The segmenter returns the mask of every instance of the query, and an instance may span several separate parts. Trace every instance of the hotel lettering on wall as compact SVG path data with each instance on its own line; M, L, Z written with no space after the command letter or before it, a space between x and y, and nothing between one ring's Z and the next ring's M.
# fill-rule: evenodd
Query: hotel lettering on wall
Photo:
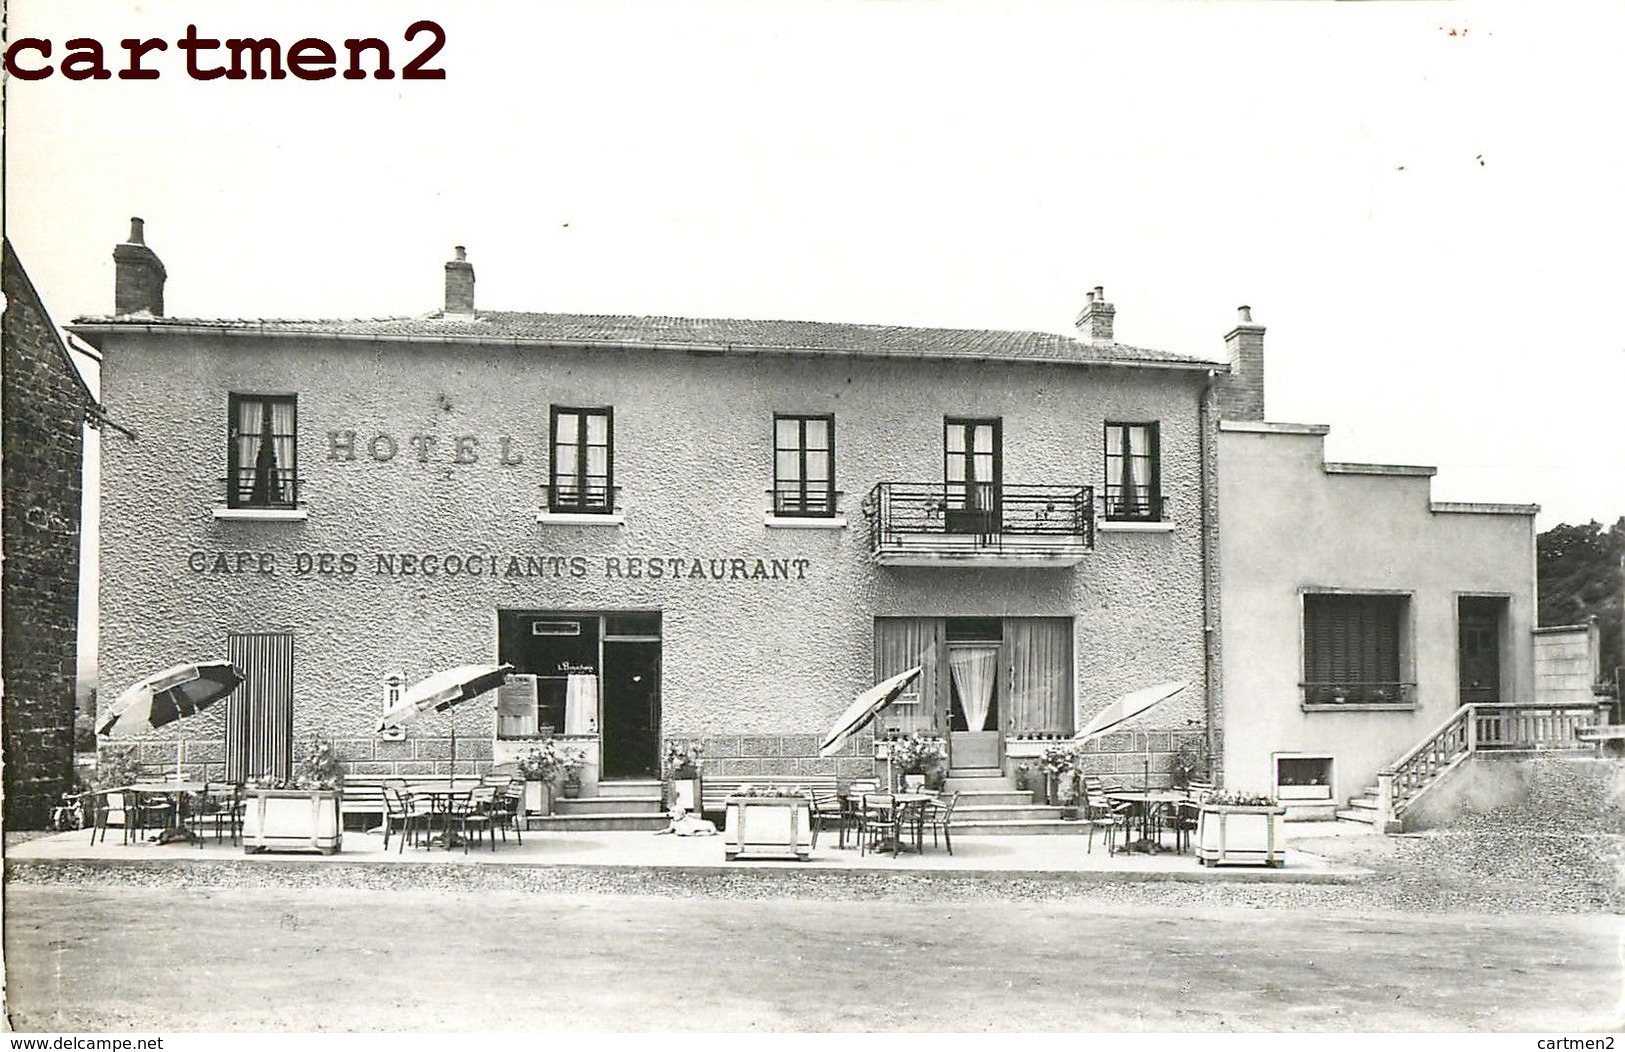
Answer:
M302 578L405 577L460 577L501 579L552 578L751 582L806 581L813 565L810 559L748 556L674 555L574 556L476 552L288 552L233 550L193 550L187 554L186 569L194 575L252 575Z
M492 463L502 467L515 467L527 464L525 456L511 436L498 436L493 442L490 438L471 434L445 436L419 432L403 436L380 432L364 435L352 429L327 430L327 460L341 462L371 462L380 464L401 461L421 463L446 463L464 465L482 463Z

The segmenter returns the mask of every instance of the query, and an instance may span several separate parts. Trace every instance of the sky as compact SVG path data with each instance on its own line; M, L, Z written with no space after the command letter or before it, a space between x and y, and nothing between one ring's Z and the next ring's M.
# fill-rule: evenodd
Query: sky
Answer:
M158 80L10 80L6 89L5 228L57 320L112 311L112 249L137 215L168 270L167 313L195 317L360 317L425 314L441 305L444 261L465 244L483 309L780 318L1068 332L1089 288L1104 286L1122 342L1218 359L1242 303L1266 326L1268 418L1328 425L1331 460L1436 465L1435 499L1540 504L1539 528L1625 515L1625 327L1617 311L1625 230L1625 147L1617 107L1625 92L1625 6L1452 2L779 2L234 2L230 0L9 0L9 39L98 40L122 69L122 37L164 38L170 49L148 55ZM195 23L199 36L389 40L397 68L430 39L404 33L420 17L444 27L443 80L192 80L175 43Z

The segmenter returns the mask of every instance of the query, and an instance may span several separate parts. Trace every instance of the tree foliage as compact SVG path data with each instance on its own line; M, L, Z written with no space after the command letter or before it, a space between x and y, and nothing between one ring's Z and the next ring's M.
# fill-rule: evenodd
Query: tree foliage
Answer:
M1625 554L1625 515L1608 528L1595 521L1579 526L1561 524L1537 536L1538 623L1542 626L1581 624L1594 615L1598 620L1601 639L1601 661L1605 679L1611 680L1613 667L1625 662L1621 647L1625 597L1625 570L1621 570Z

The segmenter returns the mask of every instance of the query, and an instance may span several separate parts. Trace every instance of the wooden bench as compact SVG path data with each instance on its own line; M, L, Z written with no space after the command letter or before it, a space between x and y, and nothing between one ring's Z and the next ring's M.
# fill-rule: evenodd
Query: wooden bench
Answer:
M382 782L346 779L342 789L341 812L341 823L353 815L360 816L357 825L348 828L358 828L364 831L378 828L383 826L386 806Z
M701 809L705 815L720 815L724 812L726 798L736 793L742 785L780 788L799 787L817 794L833 796L837 789L837 778L834 774L764 775L702 776Z

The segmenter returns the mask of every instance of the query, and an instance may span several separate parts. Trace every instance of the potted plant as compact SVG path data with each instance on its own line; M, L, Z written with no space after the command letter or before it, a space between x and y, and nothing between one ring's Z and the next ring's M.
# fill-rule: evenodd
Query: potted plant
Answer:
M1261 864L1271 867L1283 866L1285 859L1285 841L1283 827L1284 809L1275 798L1267 794L1221 791L1209 795L1200 805L1197 833L1197 856L1200 864L1210 866L1229 864Z
M700 760L703 750L699 743L684 744L673 741L668 743L665 755L665 767L669 783L668 804L671 809L699 814L703 798Z
M559 750L561 767L563 778L561 787L562 795L567 799L576 799L581 795L582 779L581 773L586 764L586 757L583 750L572 746L561 746Z
M1207 773L1208 765L1206 741L1201 738L1184 738L1176 746L1172 760L1170 783L1175 788L1184 789Z
M925 787L928 776L944 763L946 756L941 742L933 738L927 738L918 731L909 736L893 742L891 746L891 757L895 767L901 773L904 790L912 792L921 792Z
M1043 791L1045 804L1054 805L1060 803L1060 785L1063 775L1073 770L1076 762L1073 750L1065 745L1057 743L1046 746L1038 761L1038 766L1044 777Z
M342 849L341 801L344 776L342 760L330 742L315 739L295 766L292 778L280 779L264 776L255 780L245 791L245 808L243 816L244 853L273 850L313 850L328 855Z
M786 858L807 859L811 852L811 796L799 786L754 786L746 784L740 787L724 801L725 818L724 841L725 857L729 862L741 858Z
M1020 763L1015 766L1013 774L1016 790L1023 792L1031 791L1031 768L1026 763Z
M552 813L554 786L564 770L564 758L562 746L548 738L530 749L518 762L518 770L525 779L525 809L527 813L547 815Z

